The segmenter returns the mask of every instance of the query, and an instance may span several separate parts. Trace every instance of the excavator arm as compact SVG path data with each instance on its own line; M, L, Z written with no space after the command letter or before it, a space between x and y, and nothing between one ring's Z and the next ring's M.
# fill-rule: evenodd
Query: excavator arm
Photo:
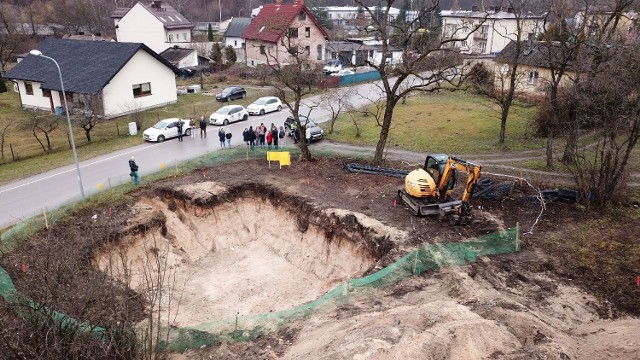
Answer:
M464 190L460 199L464 204L469 200L472 195L475 186L480 177L481 170L481 166L472 163L455 157L449 157L445 165L442 175L439 180L438 187L441 198L446 196L450 180L456 170L464 171L468 174Z

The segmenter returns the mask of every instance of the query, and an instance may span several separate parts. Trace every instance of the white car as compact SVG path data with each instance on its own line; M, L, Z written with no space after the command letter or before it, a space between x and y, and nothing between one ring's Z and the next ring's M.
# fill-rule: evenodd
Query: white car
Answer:
M282 104L279 98L275 97L263 97L258 99L247 107L247 110L250 115L263 115L268 112L281 111L282 109Z
M351 75L355 74L355 71L352 69L344 69L340 70L336 73L332 73L331 76L340 76Z
M226 125L230 123L243 120L247 120L249 116L245 108L239 105L228 105L222 107L215 112L211 114L209 120L210 124L215 125Z
M324 66L323 71L324 74L332 74L337 72L343 69L343 65L339 59L332 59L327 62L326 66Z
M143 133L143 139L147 141L158 142L162 142L167 139L173 138L178 136L178 126L177 128L178 121L181 121L183 125L183 135L187 137L191 135L191 129L189 126L189 120L185 119L175 118L170 118L162 120L157 123L153 127L146 129Z

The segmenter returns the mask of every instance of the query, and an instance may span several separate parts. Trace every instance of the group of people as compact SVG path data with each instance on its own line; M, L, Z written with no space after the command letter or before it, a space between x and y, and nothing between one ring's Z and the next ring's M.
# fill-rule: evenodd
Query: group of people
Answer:
M243 134L243 140L251 149L255 149L256 145L263 149L266 145L268 149L272 149L272 145L275 149L279 149L279 139L285 138L285 131L283 126L277 127L272 123L269 129L262 123L254 129L253 126L244 129ZM231 147L232 132L229 128L220 127L218 134L221 148L227 147ZM137 187L140 183L140 178L138 172L139 167L136 163L134 157L129 158L130 176L133 182ZM207 137L207 122L203 115L199 120L200 135L202 139ZM186 124L181 121L177 124L178 130L178 141L183 142L184 128ZM191 137L195 139L196 128L196 124L193 118L191 118L188 125L191 129Z
M259 126L254 129L253 126L244 129L243 134L243 141L253 150L257 146L264 148L266 144L268 149L272 149L272 145L275 149L279 149L279 139L285 138L285 132L282 126L278 129L272 122L269 129L267 129L263 122Z

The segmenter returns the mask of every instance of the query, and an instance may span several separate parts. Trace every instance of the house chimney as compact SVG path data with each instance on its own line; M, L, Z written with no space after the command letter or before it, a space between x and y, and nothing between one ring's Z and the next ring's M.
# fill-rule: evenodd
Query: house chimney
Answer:
M508 7L507 10L508 13L514 13L514 8L512 7Z
M476 5L472 6L472 10L473 12L477 12L478 10L478 6L474 6Z
M152 7L159 9L161 8L162 1L160 0L154 0L152 4Z
M276 0L275 3L277 5L281 5L282 4L282 0Z

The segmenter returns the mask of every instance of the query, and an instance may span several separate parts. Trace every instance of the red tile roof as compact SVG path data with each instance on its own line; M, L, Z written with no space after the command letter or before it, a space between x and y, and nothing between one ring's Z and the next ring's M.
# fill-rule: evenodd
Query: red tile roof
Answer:
M325 38L329 38L327 32L309 10L302 2L295 2L290 4L265 4L261 11L251 22L242 34L242 38L252 40L260 40L274 43L279 40L284 30L288 29L291 24L296 18L301 11L305 12L307 17L320 29Z

